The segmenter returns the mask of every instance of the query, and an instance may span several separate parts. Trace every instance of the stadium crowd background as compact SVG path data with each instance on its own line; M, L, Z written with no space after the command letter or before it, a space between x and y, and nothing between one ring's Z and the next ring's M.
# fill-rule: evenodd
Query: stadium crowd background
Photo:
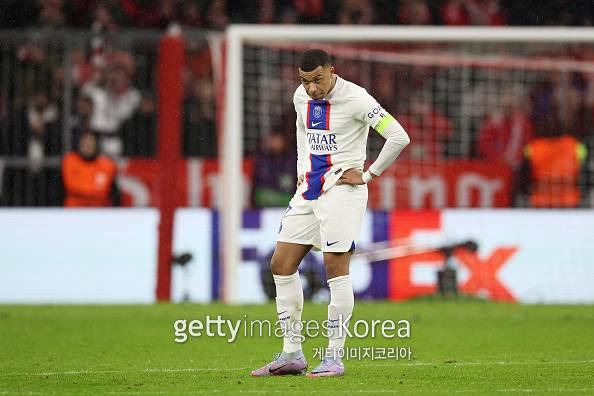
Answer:
M65 200L63 172L57 164L67 153L66 147L77 151L88 131L96 140L97 149L114 161L134 157L154 157L156 152L157 104L155 85L157 41L162 31L175 22L186 28L221 31L230 23L440 25L551 25L592 26L594 19L594 9L589 1L509 1L487 0L404 1L370 0L341 1L307 0L282 1L266 0L235 1L129 0L42 0L36 1L14 0L0 3L1 42L0 63L4 74L0 84L0 158L16 160L4 169L0 202L4 206L61 206ZM494 112L476 115L470 152L462 152L449 142L456 139L456 124L449 115L414 97L415 75L401 82L396 71L377 67L376 79L368 89L387 108L395 110L395 115L411 134L413 144L402 160L420 158L433 161L461 158L505 161L516 174L512 205L526 206L526 200L516 198L526 195L525 147L535 137L561 133L573 136L591 152L594 111L594 73L552 73L520 96L511 91L504 95L503 105ZM252 135L245 145L246 155L255 159L253 206L284 205L294 188L294 112L290 105L290 97L297 80L290 70L283 76L288 105L282 107L282 119L266 136ZM187 63L184 75L183 134L183 156L216 158L217 115L211 55L206 37L203 33L186 42ZM587 195L594 177L592 155L587 155L580 176L583 193L579 205L588 207ZM592 47L576 46L563 55L583 60L594 60ZM415 112L408 112L403 95L414 98ZM346 77L358 83L356 73L345 70ZM104 190L116 186L115 180L107 180ZM120 199L114 198L96 205L115 204ZM379 147L371 147L370 156L376 155ZM75 32L67 39L63 33Z
M186 26L211 29L223 29L230 23L369 24L430 25L557 25L591 26L594 20L591 2L587 0L551 0L547 1L529 0L524 1L504 0L256 0L229 1L223 0L4 0L0 6L0 26L7 28L47 28L52 29L68 27L84 29L101 29L112 31L122 28L133 28L164 29L172 22L178 22Z

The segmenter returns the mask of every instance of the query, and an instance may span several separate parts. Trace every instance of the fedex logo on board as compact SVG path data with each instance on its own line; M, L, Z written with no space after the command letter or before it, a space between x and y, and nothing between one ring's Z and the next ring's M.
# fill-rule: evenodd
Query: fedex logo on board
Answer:
M468 272L467 278L458 282L460 291L467 294L476 295L498 301L515 302L517 301L510 288L500 278L499 273L509 262L519 250L517 246L497 246L482 256L475 252L460 250L455 251L453 255L461 266ZM402 300L421 295L433 294L437 292L436 279L426 282L415 280L413 275L418 268L425 267L434 267L434 272L444 267L445 255L438 251L425 251L419 253L402 256L390 260L388 275L388 294L390 299ZM421 231L443 231L442 218L442 212L436 211L402 212L396 211L391 214L390 225L390 239L403 240L410 238L415 233Z

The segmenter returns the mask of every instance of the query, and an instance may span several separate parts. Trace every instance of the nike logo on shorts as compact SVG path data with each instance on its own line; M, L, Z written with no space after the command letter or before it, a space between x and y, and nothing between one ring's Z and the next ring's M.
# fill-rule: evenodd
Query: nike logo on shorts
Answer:
M339 242L340 241L336 241L331 243L327 241L326 245L329 246L331 246Z

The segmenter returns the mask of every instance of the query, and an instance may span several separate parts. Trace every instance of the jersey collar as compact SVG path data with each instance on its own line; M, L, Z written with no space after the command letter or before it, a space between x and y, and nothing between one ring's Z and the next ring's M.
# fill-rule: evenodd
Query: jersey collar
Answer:
M329 100L333 98L338 90L342 87L344 81L340 76L336 75L336 81L334 86L330 92L324 97L325 100Z

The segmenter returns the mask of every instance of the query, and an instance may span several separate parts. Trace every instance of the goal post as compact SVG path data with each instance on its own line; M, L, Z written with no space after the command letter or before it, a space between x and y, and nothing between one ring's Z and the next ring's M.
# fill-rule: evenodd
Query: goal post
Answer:
M594 43L594 28L556 28L448 27L341 26L311 25L305 26L283 25L230 25L225 32L226 42L224 122L220 160L222 175L222 199L220 210L222 230L221 236L222 278L222 299L228 303L238 303L239 291L238 267L241 262L241 249L240 238L242 211L242 163L244 152L244 131L245 121L244 102L246 95L244 61L246 45L277 46L299 44L299 48L315 47L316 43L326 46L333 43L344 44L380 43L401 44L415 43L456 44L488 44L503 43L544 46L549 43L566 45ZM450 63L439 61L441 54L408 54L408 59L399 61L428 65L439 64L445 69L451 64L459 68L478 67L497 67L501 55L495 51L489 55L466 60L454 51ZM592 62L575 64L571 62L553 61L536 67L524 58L510 59L501 67L528 69L535 67L548 70L565 69L591 70ZM358 57L375 56L374 52L358 47ZM461 142L459 150L463 151L468 149L469 142ZM290 98L293 92L288 90L285 95ZM344 56L349 57L347 49L343 49ZM388 54L385 62L391 62Z

